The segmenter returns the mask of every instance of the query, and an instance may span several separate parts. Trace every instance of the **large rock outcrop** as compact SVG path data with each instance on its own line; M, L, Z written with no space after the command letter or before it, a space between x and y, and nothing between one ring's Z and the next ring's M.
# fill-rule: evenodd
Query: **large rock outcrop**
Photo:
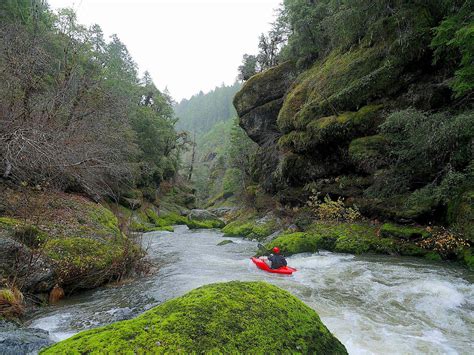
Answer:
M240 118L240 125L259 146L260 162L265 168L259 171L261 184L268 192L278 195L283 204L299 204L307 198L306 194L314 189L333 196L347 198L355 202L367 216L389 218L404 222L416 220L422 221L434 214L429 205L403 210L407 196L398 196L389 200L370 197L366 192L390 169L390 161L387 150L387 139L381 134L379 127L392 112L411 107L423 110L435 110L448 106L453 95L446 82L442 69L431 65L431 60L427 54L430 29L433 24L419 16L420 36L409 40L402 47L399 42L362 45L345 50L337 49L314 62L310 67L295 74L295 67L288 62L251 77L235 97L234 103ZM412 16L419 15L416 10ZM273 139L274 144L267 143Z
M169 301L146 312L137 318L82 332L45 350L42 354L75 353L183 353L257 353L347 354L346 349L329 331L322 323L315 311L287 292L276 287L262 282L239 282L235 281L204 286L176 299Z
M242 90L237 93L234 99L234 105L240 118L239 124L247 133L251 139L260 144L264 144L273 133L278 131L276 119L283 103L283 98L289 87L296 77L296 71L292 62L285 62L279 66L258 74L254 76L246 82Z

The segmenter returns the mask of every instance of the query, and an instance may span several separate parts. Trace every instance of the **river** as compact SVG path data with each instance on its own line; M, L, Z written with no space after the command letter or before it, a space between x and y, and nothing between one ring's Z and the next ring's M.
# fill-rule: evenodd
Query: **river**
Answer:
M192 231L180 226L173 232L153 232L144 235L144 243L157 271L148 276L120 286L106 287L76 295L55 305L40 309L28 326L47 330L55 341L67 338L82 330L133 317L152 307L202 285L233 280L257 280L269 282L289 291L317 311L325 324L347 348L350 354L470 354L474 348L474 273L457 267L408 258L373 256L356 256L326 252L315 254L299 254L288 258L288 264L299 269L293 276L274 275L258 270L248 258L256 251L256 243L238 238L231 238L235 243L219 246L215 245L222 240L222 233L214 230Z

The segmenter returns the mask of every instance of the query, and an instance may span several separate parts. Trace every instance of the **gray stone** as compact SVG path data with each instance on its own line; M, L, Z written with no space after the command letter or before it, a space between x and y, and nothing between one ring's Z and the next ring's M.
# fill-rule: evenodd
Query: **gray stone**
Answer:
M0 237L0 273L4 276L17 275L18 283L23 291L34 293L47 292L54 286L55 280L55 274L52 265L40 254L34 252L24 245L12 239L5 237Z
M210 220L218 220L218 217L209 211L208 210L200 209L192 209L188 214L188 218L191 220L199 221Z
M36 354L43 348L52 344L54 342L50 339L48 331L34 328L23 328L13 323L0 320L0 354L5 355L30 354Z
M220 207L218 208L210 209L209 211L215 215L219 217L222 217L239 209L237 208L239 207Z

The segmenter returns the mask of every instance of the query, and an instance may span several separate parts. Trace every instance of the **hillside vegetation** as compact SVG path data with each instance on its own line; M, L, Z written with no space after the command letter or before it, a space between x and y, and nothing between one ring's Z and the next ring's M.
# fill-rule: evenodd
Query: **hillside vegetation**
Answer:
M268 169L254 168L254 182L285 206L299 208L315 204L324 208L340 204L355 208L365 219L394 221L402 224L443 225L469 245L473 242L474 208L469 199L474 187L474 169L472 143L474 136L474 114L472 103L474 80L473 71L473 2L456 0L415 2L401 1L360 1L350 2L285 0L272 30L263 39L278 44L272 47L273 52L260 51L259 59L269 55L277 59L275 65L250 77L234 98L240 125L259 146L255 160Z

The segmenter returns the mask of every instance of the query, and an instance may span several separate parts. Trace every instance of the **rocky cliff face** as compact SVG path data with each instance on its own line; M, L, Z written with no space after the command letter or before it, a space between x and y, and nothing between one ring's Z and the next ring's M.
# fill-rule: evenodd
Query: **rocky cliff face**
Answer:
M350 49L346 52L334 51L297 75L294 66L288 62L252 77L235 97L234 103L240 118L240 125L260 147L261 162L266 166L260 172L262 184L268 191L278 195L284 204L300 204L306 200L308 191L315 190L356 203L365 215L407 221L428 219L436 213L431 206L419 206L407 208L403 203L407 195L400 195L387 199L370 197L367 192L390 165L387 149L387 139L379 132L379 127L390 113L410 107L425 111L436 111L447 107L451 103L452 93L446 82L446 77L441 68L434 67L426 40L421 46L419 42L408 43L401 47L389 47L384 44Z

